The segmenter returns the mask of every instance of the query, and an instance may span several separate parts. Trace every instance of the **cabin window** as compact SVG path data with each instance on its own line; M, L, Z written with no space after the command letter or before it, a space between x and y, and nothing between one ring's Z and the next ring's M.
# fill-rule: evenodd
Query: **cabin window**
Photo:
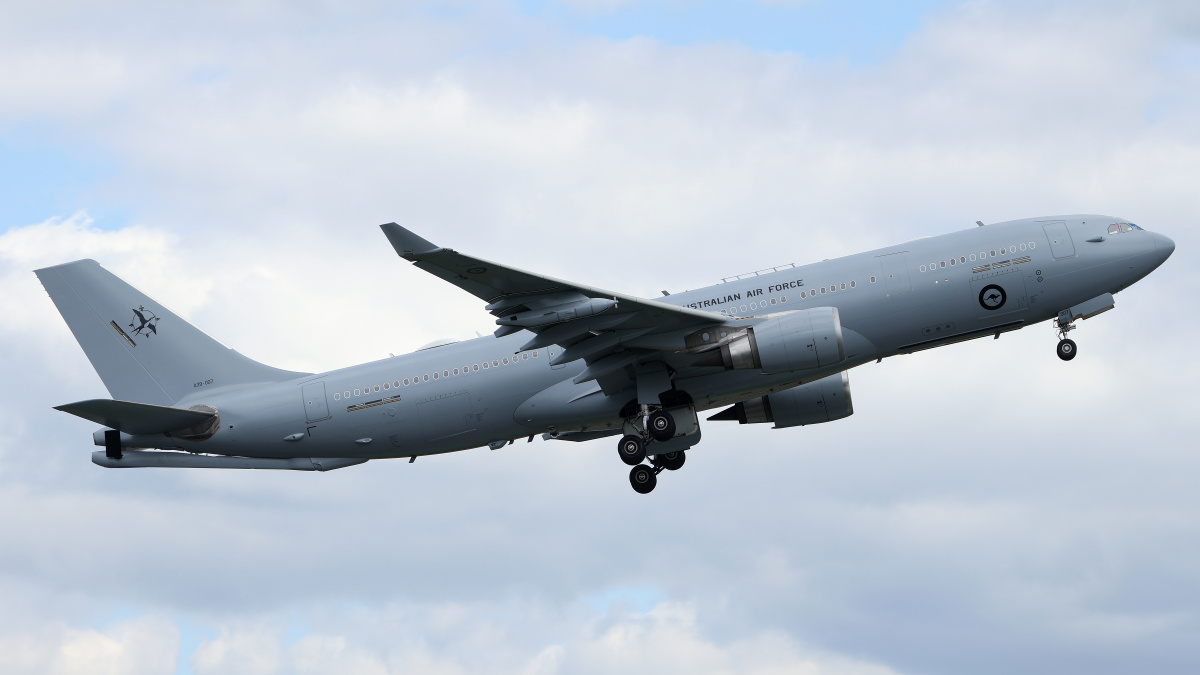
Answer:
M940 266L941 268L945 268L947 265L945 261L940 261Z
M995 257L997 254L996 250L992 249L990 252L991 257Z
M954 258L950 258L949 262L951 266L955 266L956 264L956 262Z
M488 362L484 361L482 365L485 370L489 368L490 367Z
M499 366L499 362L497 360L493 360L490 364L494 367L498 367Z
M871 276L870 279L870 283L876 283L876 278L875 276Z
M820 293L823 294L827 293L826 292L826 287L821 287L820 289Z
M354 391L354 396L358 396L361 394L361 390L356 388Z
M459 370L458 368L454 368L453 370L453 374L457 376L458 374L459 376Z
M802 299L806 299L807 297L807 293L804 291L802 291L801 294Z
M857 287L856 286L856 281L853 281L853 279L850 283L850 287L853 288Z
M334 398L335 400L339 400L340 398L340 394L337 392L334 393Z
M840 284L840 288L844 291L847 287L846 282L845 284L844 282Z
M472 367L472 369L474 372L478 372L480 368L478 364L474 364Z
M780 297L780 302L782 303L786 303L787 300L785 295ZM802 294L803 296L803 293ZM724 337L724 334L723 335Z
M396 380L392 382L392 387L395 388L399 388L400 384L399 380Z
M526 353L522 353L522 360L527 360L529 359L529 355L528 352L524 352Z
M348 390L347 390L343 393L343 397L345 398L349 398L351 394L352 393Z
M439 373L435 371L432 375L435 380L439 379Z
M378 385L374 385L373 390L375 392L379 392L380 390L380 386Z
M502 360L502 364L504 365L508 365L509 363L509 359L506 357L505 356Z
M961 264L965 264L966 262L966 258L965 256L961 256L959 260L959 261Z
M770 303L771 305L775 305L777 302L778 301L774 298L771 298Z
M385 382L383 385L383 389L387 391L390 387L390 383Z
M1035 242L1029 242L1028 246L1029 246L1030 249L1034 249L1036 246Z
M540 352L536 350L532 352L533 358L538 358L539 353Z
M927 269L926 265L921 265L920 270L922 272L926 272L927 270Z
M428 382L430 378L428 374L426 374L422 376L422 381L427 382Z
M409 386L410 382L411 381L407 378L406 377L403 381L404 386Z

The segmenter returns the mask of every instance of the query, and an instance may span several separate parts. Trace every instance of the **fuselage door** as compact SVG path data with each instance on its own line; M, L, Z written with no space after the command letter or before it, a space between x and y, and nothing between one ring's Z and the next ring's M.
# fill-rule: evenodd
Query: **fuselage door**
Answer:
M912 291L907 265L905 253L901 252L877 257L881 266L882 276L889 296L904 294Z
M1074 245L1065 223L1061 221L1045 223L1043 227L1050 243L1052 253L1054 260L1072 257L1076 256Z
M307 421L312 422L325 419L330 417L325 390L325 385L323 381L317 381L304 384L302 388L302 393Z

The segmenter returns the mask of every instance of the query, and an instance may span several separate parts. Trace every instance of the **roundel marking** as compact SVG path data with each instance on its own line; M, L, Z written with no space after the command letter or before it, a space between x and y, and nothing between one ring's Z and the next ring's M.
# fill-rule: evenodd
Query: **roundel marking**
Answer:
M474 267L467 270L466 271L471 274L480 274L485 272L487 268L481 267Z
M997 310L1004 306L1007 298L1004 289L998 285L993 284L983 287L979 295L979 302L982 307L987 310Z

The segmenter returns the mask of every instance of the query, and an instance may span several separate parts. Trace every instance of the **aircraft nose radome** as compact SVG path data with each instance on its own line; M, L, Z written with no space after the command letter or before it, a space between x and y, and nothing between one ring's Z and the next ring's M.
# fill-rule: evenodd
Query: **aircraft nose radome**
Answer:
M1154 233L1154 238L1156 250L1162 257L1164 261L1175 251L1175 244L1173 240L1159 233Z

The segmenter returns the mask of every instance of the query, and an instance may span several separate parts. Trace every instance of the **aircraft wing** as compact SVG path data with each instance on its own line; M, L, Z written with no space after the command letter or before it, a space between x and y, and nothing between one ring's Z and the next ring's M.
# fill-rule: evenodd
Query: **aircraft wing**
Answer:
M666 304L532 273L437 246L395 223L388 223L380 226L398 254L418 267L469 292L487 303L486 309L497 317L497 337L525 330L535 333L535 337L522 346L522 351L557 344L563 346L565 351L554 360L561 363L583 358L589 365L575 382L602 378L606 373L643 361L655 360L662 350L683 351L687 345L686 335L704 328L726 323L727 318L721 314Z

